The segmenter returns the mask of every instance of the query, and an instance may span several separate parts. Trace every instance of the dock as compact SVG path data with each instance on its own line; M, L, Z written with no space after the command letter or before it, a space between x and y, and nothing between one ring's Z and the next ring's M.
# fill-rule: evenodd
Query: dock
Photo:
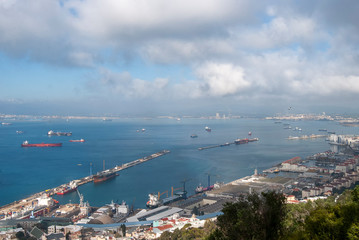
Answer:
M232 144L236 144L233 142L231 143L227 143L218 145L214 145L202 147L198 148L198 150L202 150L214 148L220 147L229 146Z
M34 194L26 198L0 207L0 215L8 212L15 211L18 209L20 209L25 205L32 204L32 202L44 194L51 196L55 195L62 187L66 185L67 184L63 184L59 186L54 188L53 188L37 193ZM140 164L159 157L169 153L171 152L168 150L163 150L161 151L153 154L149 156L145 157L126 163L122 164L121 166L117 166L113 168L107 169L101 172L118 172L126 169ZM87 176L85 177L80 179L74 180L72 181L76 181L77 185L80 186L93 181L93 176Z
M246 138L244 139L238 139L233 142L229 142L222 144L218 145L214 145L202 147L198 148L198 150L204 150L213 148L229 146L233 144L239 145L244 144L251 143L249 142L254 142L260 140L257 138L250 139Z

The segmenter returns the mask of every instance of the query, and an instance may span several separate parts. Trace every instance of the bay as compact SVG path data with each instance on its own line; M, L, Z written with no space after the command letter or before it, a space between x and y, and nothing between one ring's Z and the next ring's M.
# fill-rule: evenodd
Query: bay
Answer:
M102 170L104 161L107 169L154 153L166 149L171 150L169 154L119 172L119 176L114 179L98 184L89 183L79 187L80 191L91 206L101 206L112 201L125 201L137 208L144 208L149 193L171 191L171 187L178 188L182 186L182 181L186 180L186 189L191 195L199 183L207 185L207 174L211 174L211 182L228 182L252 174L255 168L261 171L290 158L297 156L304 158L315 153L329 150L330 147L324 138L304 140L287 140L288 136L316 134L326 134L317 130L324 129L342 134L358 134L358 128L346 127L332 121L286 121L293 126L304 130L299 132L282 128L284 124L275 124L274 121L259 119L220 119L216 120L202 119L155 119L116 119L112 121L90 120L12 121L12 125L0 126L0 206L26 197L34 193L58 186L64 183L90 175L90 164L94 173ZM253 138L257 137L260 141L242 145L233 145L199 151L198 147L221 144L233 141L237 138L246 138L250 130ZM45 148L21 148L21 143L26 140L32 143L50 142L52 143L63 142L63 147ZM76 192L62 196L55 196L62 204L70 202L78 203L79 199ZM69 131L73 133L72 137L58 136L47 137L48 130L61 131ZM73 143L68 140L84 138L86 143ZM212 132L205 132L205 126L212 128ZM190 138L190 134L197 134L199 138ZM16 131L23 131L23 134L16 134ZM147 130L137 132L143 128Z

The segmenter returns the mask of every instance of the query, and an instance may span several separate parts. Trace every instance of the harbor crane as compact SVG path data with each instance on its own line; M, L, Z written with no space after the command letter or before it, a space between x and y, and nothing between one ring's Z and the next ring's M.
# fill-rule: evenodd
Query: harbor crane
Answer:
M78 189L76 189L78 195L80 199L80 206L83 206L83 202L84 198L82 194L81 195Z
M167 198L168 196L168 190L162 193L158 192L158 199L160 199L160 198L163 194L167 193Z
M183 187L175 188L174 189L172 185L171 190L171 196L173 196L174 191L175 191L183 189Z
M210 183L210 177L213 176L219 177L219 175L209 174L211 173L206 173L207 176L208 174L208 186L206 187L210 187L211 186Z
M186 193L187 195L186 187L185 189L186 182L190 181L190 179L185 179L182 181L180 182L183 183L183 195L185 200L187 198Z

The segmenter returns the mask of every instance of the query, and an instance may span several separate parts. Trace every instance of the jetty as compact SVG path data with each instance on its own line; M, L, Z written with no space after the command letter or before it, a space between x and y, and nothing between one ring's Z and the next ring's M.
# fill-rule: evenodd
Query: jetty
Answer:
M220 147L229 146L232 144L236 144L233 142L231 143L227 143L218 145L214 145L202 147L198 148L198 150L202 150L214 148Z
M60 185L60 186L42 191L43 192L36 193L26 198L0 207L0 215L9 212L16 211L19 209L23 208L27 205L31 205L33 201L45 194L48 196L52 196L56 194L60 189L66 185L67 184L65 184ZM168 150L162 150L162 151L152 154L149 156L145 157L126 163L122 164L121 166L117 166L113 168L107 169L101 172L118 172L137 165L148 161L157 158L166 154L170 153L170 151ZM71 180L76 182L78 186L80 186L93 181L93 175L89 176L87 176L83 178L75 180Z
M242 144L246 144L252 142L260 140L257 138L250 139L246 138L244 139L237 139L233 142L229 142L222 144L218 145L214 145L202 147L198 148L198 150L204 150L213 148L229 146L233 144L239 145Z

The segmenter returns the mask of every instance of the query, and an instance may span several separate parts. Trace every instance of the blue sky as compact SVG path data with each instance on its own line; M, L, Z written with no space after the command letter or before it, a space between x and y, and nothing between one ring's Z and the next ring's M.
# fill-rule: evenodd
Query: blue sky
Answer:
M40 0L36 1L0 0L0 113L93 115L98 114L133 115L160 115L164 114L197 115L231 111L233 114L282 113L291 105L296 112L356 112L359 92L358 44L359 40L359 3L355 1L327 1L323 2L301 1L200 0L196 1L134 0Z

